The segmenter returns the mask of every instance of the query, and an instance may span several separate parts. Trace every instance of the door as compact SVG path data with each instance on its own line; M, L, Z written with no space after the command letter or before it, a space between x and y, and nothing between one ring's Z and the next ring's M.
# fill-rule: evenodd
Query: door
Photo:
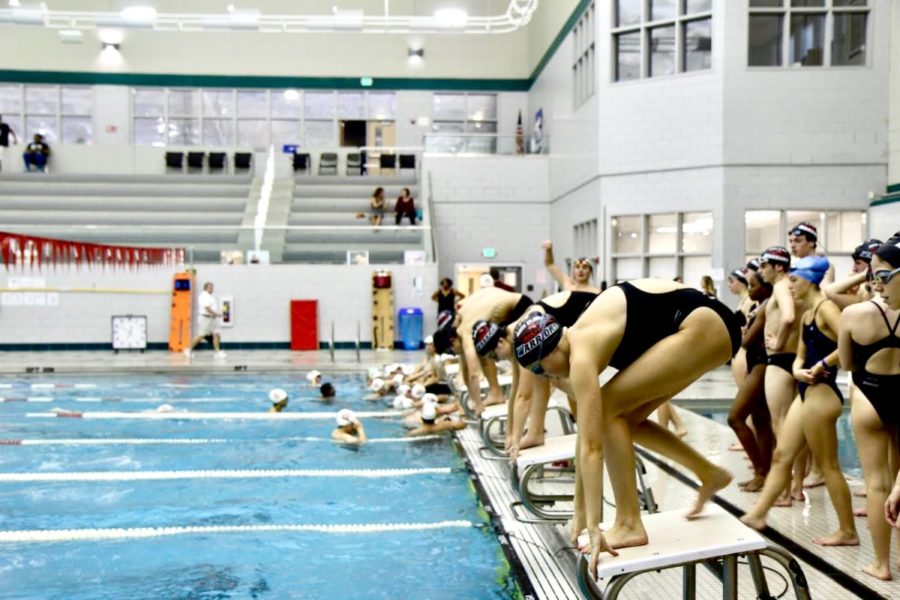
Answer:
M386 147L391 148L396 145L396 124L392 121L368 121L367 126L367 132L366 147ZM366 166L368 174L380 174L380 152L376 150L374 151L370 149L367 153L366 160Z
M476 264L469 263L465 264L459 263L456 266L455 280L456 288L468 296L483 287L481 280L484 275L490 276L493 269L499 280L513 288L520 293L522 289L522 265L500 265L480 263Z

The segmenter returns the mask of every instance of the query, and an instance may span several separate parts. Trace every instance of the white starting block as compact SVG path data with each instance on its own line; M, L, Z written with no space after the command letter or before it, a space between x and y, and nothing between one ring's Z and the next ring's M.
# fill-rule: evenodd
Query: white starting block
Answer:
M482 449L487 452L481 452L482 457L489 460L503 460L507 458L507 454L504 448L506 439L506 427L508 419L508 404L487 406L479 418L479 429L484 445ZM554 393L549 399L546 412L555 411L559 417L561 431L565 434L573 433L575 429L574 419L568 409L565 395Z
M561 470L574 471L577 434L566 435L547 438L542 446L528 448L520 451L515 464L511 468L511 483L521 500L511 503L510 507L515 518L521 522L530 523L565 522L573 516L573 511L568 508L560 509L555 507L556 503L574 501L574 479L568 493L538 493L529 485L531 481L542 479L547 465L560 462L568 462L570 466ZM653 496L652 489L645 485L643 476L646 470L641 458L635 453L639 497L645 510L649 513L656 513L658 509ZM527 510L532 516L523 515L516 509L520 506Z
M738 600L738 557L747 556L758 598L770 598L760 559L761 554L770 557L785 567L797 598L803 600L811 597L800 565L783 549L769 545L762 536L717 505L708 503L700 517L689 521L684 518L684 511L671 511L644 516L642 520L648 535L649 545L618 550L619 555L615 557L605 553L601 554L595 580L588 572L589 556L582 555L579 562L578 577L580 586L585 597L606 600L615 600L627 582L642 574L677 567L683 567L683 599L694 600L696 596L696 565L706 565L723 583L723 598ZM603 524L603 529L609 528L612 524ZM585 533L580 541L587 541Z
M467 390L464 384L457 390L452 390L457 393L460 399L460 403L467 417L473 420L478 419L469 403L470 398ZM508 393L513 381L513 375L498 375L498 385L503 390L504 394ZM480 388L483 392L489 389L489 385L486 379L482 378L480 382Z

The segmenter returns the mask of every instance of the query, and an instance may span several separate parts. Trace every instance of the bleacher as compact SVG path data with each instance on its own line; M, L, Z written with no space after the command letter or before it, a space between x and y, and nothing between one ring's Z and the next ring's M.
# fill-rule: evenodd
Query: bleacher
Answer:
M323 176L296 178L293 195L286 221L288 226L320 226L337 228L316 230L288 230L285 235L283 256L284 262L314 262L345 263L347 250L367 250L370 263L403 262L404 250L423 250L423 230L409 228L407 219L402 229L394 230L384 227L375 230L369 229L370 199L375 187L385 187L386 208L383 226L394 226L394 205L402 187L408 187L415 200L417 210L422 211L424 207L415 176L411 175L382 177L378 176L355 177ZM361 219L356 216L360 213L366 216Z
M251 184L251 176L229 176L105 175L16 174L4 173L0 186L0 224L13 232L99 243L193 247L193 260L200 262L219 262L221 250L239 248L239 228L245 221ZM95 229L79 227L86 225L102 226Z

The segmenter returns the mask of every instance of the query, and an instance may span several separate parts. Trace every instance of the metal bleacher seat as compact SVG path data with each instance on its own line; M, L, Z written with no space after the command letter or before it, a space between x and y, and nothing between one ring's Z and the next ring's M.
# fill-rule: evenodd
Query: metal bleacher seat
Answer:
M234 155L234 166L235 170L250 170L252 163L252 153L246 152L236 152Z
M217 171L222 171L226 170L227 156L226 152L210 152L208 158L208 169L210 172Z
M416 170L416 154L399 154L399 165L398 169L401 174L404 169L410 169L414 171Z
M347 162L346 171L347 175L362 175L362 159L360 153L347 153Z
M165 152L165 162L167 170L176 170L180 172L184 170L184 152Z
M319 166L318 171L319 175L329 175L327 174L337 175L338 171L338 153L324 152L320 154Z
M307 153L294 153L292 160L293 172L303 171L309 174L311 170L310 159L310 155Z
M384 174L384 171L387 170L396 171L396 154L390 154L382 153L379 158L379 166L381 174Z
M206 152L187 152L187 166L189 171L202 171L204 167L204 163L206 158Z

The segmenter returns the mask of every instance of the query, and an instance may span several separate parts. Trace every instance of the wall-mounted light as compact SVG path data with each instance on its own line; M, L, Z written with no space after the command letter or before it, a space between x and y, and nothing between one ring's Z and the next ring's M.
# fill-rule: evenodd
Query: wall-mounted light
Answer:
M105 42L101 42L101 47L102 51L111 51L120 52L120 43Z
M424 59L424 48L414 48L410 47L408 50L408 57L415 58Z

